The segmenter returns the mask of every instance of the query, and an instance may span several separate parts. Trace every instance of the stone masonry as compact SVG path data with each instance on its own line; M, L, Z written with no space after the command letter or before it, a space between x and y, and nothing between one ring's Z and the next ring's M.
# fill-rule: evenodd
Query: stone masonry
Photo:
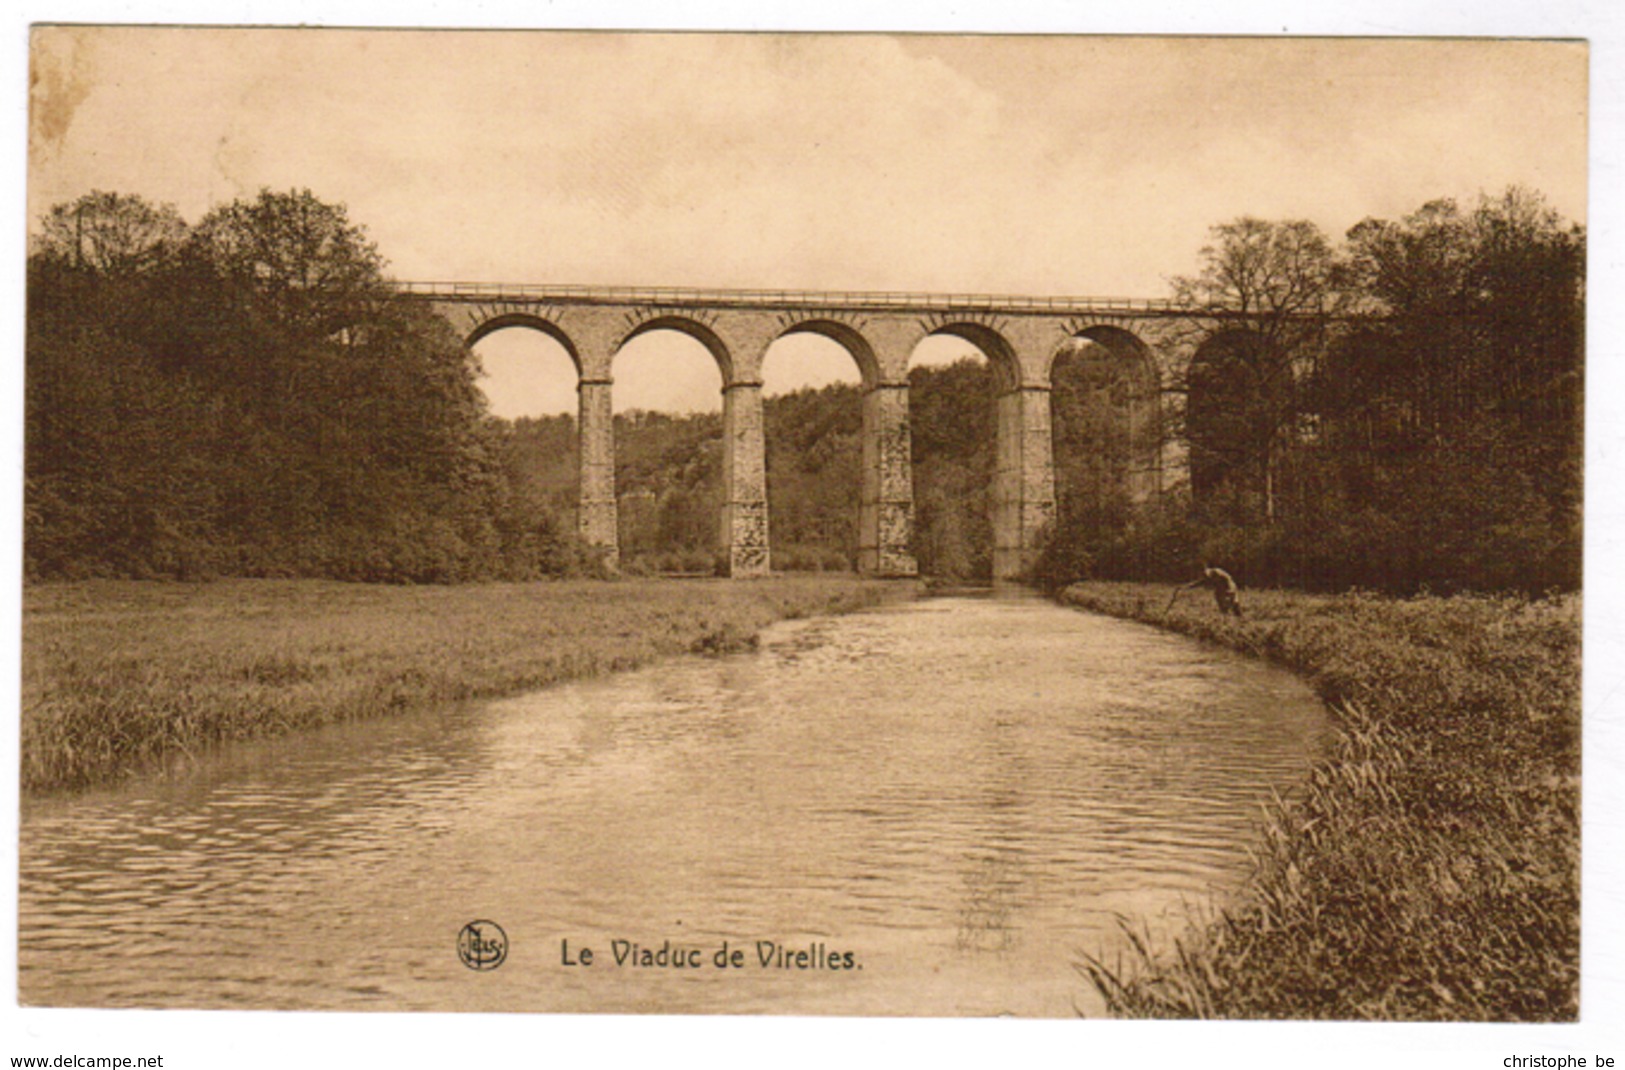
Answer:
M403 299L429 301L473 343L493 330L516 325L539 330L561 342L579 373L580 534L615 564L617 533L612 395L614 354L629 340L652 329L675 329L700 340L717 360L723 382L725 502L721 520L727 572L736 578L766 574L770 561L761 368L768 346L786 334L814 331L839 343L853 356L863 382L862 484L858 567L872 576L913 576L917 570L910 548L913 506L907 370L910 356L923 337L950 334L976 344L992 363L999 388L993 518L995 579L1017 578L1030 567L1055 516L1055 486L1050 417L1050 368L1061 348L1083 337L1099 342L1144 385L1130 419L1137 428L1156 424L1158 372L1144 337L1170 309L1152 302L929 295L603 289L475 284L403 284ZM1158 465L1153 444L1139 465L1137 497Z

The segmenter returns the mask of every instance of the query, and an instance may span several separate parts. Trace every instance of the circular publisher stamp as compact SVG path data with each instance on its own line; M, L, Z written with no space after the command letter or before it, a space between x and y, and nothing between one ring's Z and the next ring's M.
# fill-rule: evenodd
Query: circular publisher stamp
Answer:
M464 965L473 970L482 971L492 970L498 967L505 961L508 951L508 939L504 930L497 923L487 920L475 920L464 925L459 933L457 943L458 954Z

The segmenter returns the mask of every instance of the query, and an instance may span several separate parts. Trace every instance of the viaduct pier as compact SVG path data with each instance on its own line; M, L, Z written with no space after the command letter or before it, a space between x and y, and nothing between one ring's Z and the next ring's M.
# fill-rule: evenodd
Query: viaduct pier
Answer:
M837 342L852 356L862 382L862 472L858 568L876 576L912 576L917 570L910 548L913 514L907 371L911 352L928 335L952 335L976 345L992 364L997 388L996 471L992 488L995 578L1015 578L1031 565L1056 514L1050 404L1051 371L1060 353L1084 340L1096 344L1129 385L1119 407L1139 460L1131 466L1129 494L1139 499L1156 492L1160 377L1148 336L1156 321L1189 314L1166 302L1130 299L856 292L815 292L551 286L483 283L398 283L401 298L429 303L472 343L496 330L520 325L550 335L569 355L579 375L579 530L585 541L617 560L617 516L612 400L614 356L625 343L646 332L669 328L701 342L716 360L722 377L724 440L721 543L730 576L764 575L770 565L761 368L768 346L783 336L811 331Z

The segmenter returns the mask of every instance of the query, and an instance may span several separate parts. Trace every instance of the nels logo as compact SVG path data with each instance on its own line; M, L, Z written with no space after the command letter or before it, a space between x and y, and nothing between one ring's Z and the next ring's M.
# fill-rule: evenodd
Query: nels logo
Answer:
M508 939L503 929L497 923L487 920L476 920L464 925L458 935L457 948L460 959L469 969L480 971L494 970L505 961L508 951Z

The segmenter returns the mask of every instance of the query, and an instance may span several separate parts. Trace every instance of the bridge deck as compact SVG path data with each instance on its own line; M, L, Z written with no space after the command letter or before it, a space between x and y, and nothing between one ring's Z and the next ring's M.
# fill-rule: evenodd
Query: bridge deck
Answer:
M430 282L408 281L394 284L404 294L427 299L474 303L497 302L544 302L562 304L627 304L756 309L813 308L858 311L975 311L1048 314L1189 315L1191 310L1169 300L1126 297L1033 296L986 294L943 294L879 291L814 291L705 289L665 287L609 287L468 282Z

